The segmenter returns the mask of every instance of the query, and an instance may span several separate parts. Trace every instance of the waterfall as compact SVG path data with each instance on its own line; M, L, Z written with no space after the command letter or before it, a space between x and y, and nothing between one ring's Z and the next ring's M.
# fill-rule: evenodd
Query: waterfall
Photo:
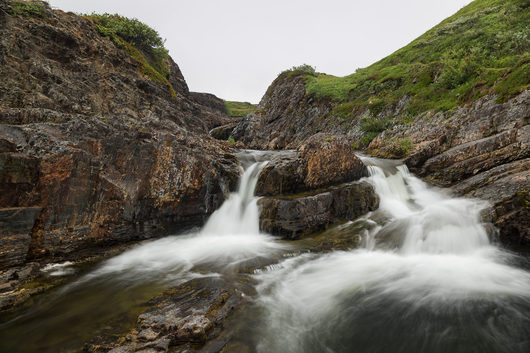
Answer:
M236 266L248 260L268 256L289 248L270 235L259 233L259 212L257 204L258 198L254 196L254 191L260 172L267 162L265 153L258 151L247 151L241 157L243 171L237 192L231 193L220 208L213 213L201 230L185 235L171 236L145 243L107 261L98 269L83 278L82 281L103 275L121 274L122 279L129 278L133 281L148 278L163 278L164 281L187 277L195 266L207 264L213 270L220 271L224 268Z
M238 192L231 194L221 207L221 208L214 212L200 233L202 234L259 234L259 215L257 203L257 199L254 195L255 187L260 173L266 162L256 162L247 168L242 175L239 187Z
M430 187L409 173L407 168L398 162L362 157L369 170L367 181L373 185L380 199L380 208L360 221L374 225L368 235L367 248L350 251L336 251L326 254L306 254L285 260L273 268L255 274L259 281L257 305L265 312L259 332L255 334L258 353L289 352L311 353L328 352L371 352L375 353L436 352L526 352L530 350L530 273L513 265L522 259L489 243L487 231L480 220L480 213L488 205L481 201L454 197L439 189Z
M376 233L387 242L394 240L394 244L398 247L400 252L405 254L430 253L461 253L473 251L489 245L488 235L480 220L480 213L487 207L487 203L480 201L461 198L453 198L434 188L430 188L419 179L411 175L405 165L400 165L393 168L387 168L386 173L382 166L374 165L374 158L363 157L364 161L368 166L370 176L368 180L373 184L381 202L380 211L386 213L392 221ZM375 241L377 247L377 237Z

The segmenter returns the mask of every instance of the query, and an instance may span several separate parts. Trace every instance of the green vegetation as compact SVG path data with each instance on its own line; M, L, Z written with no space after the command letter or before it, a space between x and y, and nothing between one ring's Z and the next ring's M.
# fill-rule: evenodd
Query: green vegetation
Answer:
M316 77L318 76L315 70L316 70L315 67L311 66L307 64L303 64L298 66L294 66L290 69L284 71L283 73L287 73L291 76L300 75Z
M235 141L233 137L229 137L227 141L231 144L235 144Z
M257 105L246 102L224 101L225 106L227 111L227 114L232 117L241 117L251 113L255 111Z
M336 77L324 74L320 74L307 80L307 91L319 97L325 97L339 103L336 107L334 113L344 116L359 114L369 108L373 117L405 96L411 97L408 107L409 121L418 114L431 110L438 111L447 111L490 93L498 93L498 101L503 102L519 93L530 86L530 7L527 0L476 0L408 45L369 67L345 77ZM368 126L365 120L365 127L371 137L376 130Z
M369 116L363 116L360 120L360 128L362 132L364 132L363 136L361 140L361 143L366 146L380 133L387 129L390 125L390 120L382 118L372 118Z
M142 74L157 82L167 85L171 95L176 98L176 92L168 80L170 72L167 63L169 56L167 49L164 46L164 41L155 30L136 19L130 19L116 14L112 15L106 13L102 15L96 14L86 15L84 16L95 23L96 27L101 35L110 38L116 46L123 49L139 64Z
M36 17L42 18L46 17L46 8L44 4L40 2L20 1L15 1L10 3L11 7L8 11L11 15L23 17L27 18Z

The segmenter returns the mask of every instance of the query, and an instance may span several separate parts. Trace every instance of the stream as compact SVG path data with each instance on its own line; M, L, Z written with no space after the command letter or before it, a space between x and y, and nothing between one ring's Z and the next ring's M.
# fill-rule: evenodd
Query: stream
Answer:
M248 307L235 313L226 324L231 340L224 351L269 353L290 352L343 352L376 353L381 352L522 353L530 352L530 277L528 256L504 249L493 242L495 231L480 221L481 212L489 205L482 201L454 197L444 190L430 187L414 176L399 162L360 156L369 169L370 176L365 179L373 185L380 199L379 210L345 224L361 231L363 246L325 252L308 250L308 240L284 241L259 231L259 212L254 191L258 176L272 152L244 151L238 155L243 169L238 192L233 193L200 230L142 243L80 275L63 273L72 277L68 283L40 297L30 306L0 317L0 352L64 352L81 350L84 344L98 336L120 337L133 328L139 314L149 308L149 300L169 289L200 277L221 277L231 280L235 273L246 274L256 291Z

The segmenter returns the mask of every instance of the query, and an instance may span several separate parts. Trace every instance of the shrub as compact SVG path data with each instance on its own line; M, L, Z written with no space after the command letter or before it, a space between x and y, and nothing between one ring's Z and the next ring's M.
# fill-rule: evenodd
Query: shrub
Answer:
M365 133L361 139L362 144L366 146L380 133L387 129L390 125L390 121L387 119L382 119L374 118L364 115L360 120L360 130Z
M140 49L148 52L154 55L160 55L167 56L168 52L164 47L165 40L160 37L157 31L151 28L145 24L134 18L132 19L115 14L111 15L111 14L106 13L101 15L97 14L88 15L87 17L94 19L98 24L98 29L102 35L109 36L113 33L115 33L129 43Z
M15 1L11 3L11 7L8 12L12 15L16 16L27 17L25 18L34 17L39 17L41 18L46 17L46 9L44 4L40 2Z
M316 68L307 64L303 64L298 66L294 66L290 69L285 71L288 72L292 75L307 75L315 77L317 77Z
M93 21L98 31L102 36L109 37L117 47L125 50L138 64L142 73L157 82L167 85L170 93L172 97L176 98L176 92L168 80L168 76L170 71L165 61L169 56L167 49L164 46L164 42L156 31L143 23L136 19L130 19L116 14L112 15L106 13L102 15L97 14L85 15L85 17Z

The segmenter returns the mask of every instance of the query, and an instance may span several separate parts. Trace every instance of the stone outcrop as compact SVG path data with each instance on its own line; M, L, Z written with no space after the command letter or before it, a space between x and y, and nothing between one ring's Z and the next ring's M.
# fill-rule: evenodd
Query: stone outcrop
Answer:
M180 70L170 57L167 61L169 87L142 74L140 64L106 37L101 36L93 22L77 15L50 9L45 3L43 16L15 16L9 14L10 1L3 1L0 13L0 189L0 268L19 265L31 259L47 260L73 256L80 251L104 245L163 235L188 227L200 225L223 201L226 195L237 184L238 168L230 146L210 138L207 134L211 128L233 121L225 114L224 102L213 95L190 93Z
M368 175L366 167L359 158L355 156L352 146L347 139L326 138L325 135L317 134L308 139L299 149L291 154L281 154L268 163L260 174L256 187L256 194L265 197L259 200L260 212L260 230L288 238L295 238L321 230L334 223L351 220L377 208L379 200L372 186L365 182L354 182Z
M244 117L232 133L232 137L237 141L243 142L248 148L261 149L274 149L297 148L308 138L320 131L325 131L318 127L324 123L323 118L332 111L333 104L326 100L322 100L306 94L305 83L305 77L298 75L292 75L286 72L279 75L271 85L261 100L255 112Z
M403 158L411 170L432 184L452 188L457 194L485 199L491 203L491 218L500 231L500 240L530 244L529 228L522 219L528 219L528 191L530 187L529 161L530 151L529 117L530 113L530 91L526 90L505 103L497 103L495 96L489 95L451 112L427 112L419 115L411 122L406 110L410 97L404 97L373 116L369 110L353 112L345 119L333 109L340 103L316 97L306 92L305 77L285 71L273 82L254 113L246 116L234 130L231 136L252 148L262 149L273 148L300 148L307 139L316 134L324 134L330 138L348 139L355 148L363 147L362 138L361 117L366 116L387 121L391 127L378 135L366 148L366 153L385 158ZM273 178L283 188L303 182L296 171L305 168L284 160ZM305 188L298 188L289 192L298 192ZM262 195L274 193L263 190Z
M288 197L266 197L259 200L260 211L260 229L270 233L293 239L324 229L331 224L355 219L364 214L377 209L379 200L372 186L366 182L357 182L333 187L325 191L312 194L295 195Z
M231 314L234 309L240 306L246 301L244 293L245 289L242 285L230 283L229 281L216 277L195 279L168 291L159 297L150 301L153 307L140 315L135 329L130 332L116 347L112 346L116 344L93 344L86 347L87 351L96 352L129 353L151 351L155 352L182 351L220 352L227 342L220 339L215 339L221 330L224 320Z
M350 142L346 139L342 138L327 137L322 134L316 134L307 140L294 155L280 155L272 160L261 172L256 187L256 195L262 196L283 195L296 193L329 187L335 185L355 180L368 176L367 168L355 154Z

